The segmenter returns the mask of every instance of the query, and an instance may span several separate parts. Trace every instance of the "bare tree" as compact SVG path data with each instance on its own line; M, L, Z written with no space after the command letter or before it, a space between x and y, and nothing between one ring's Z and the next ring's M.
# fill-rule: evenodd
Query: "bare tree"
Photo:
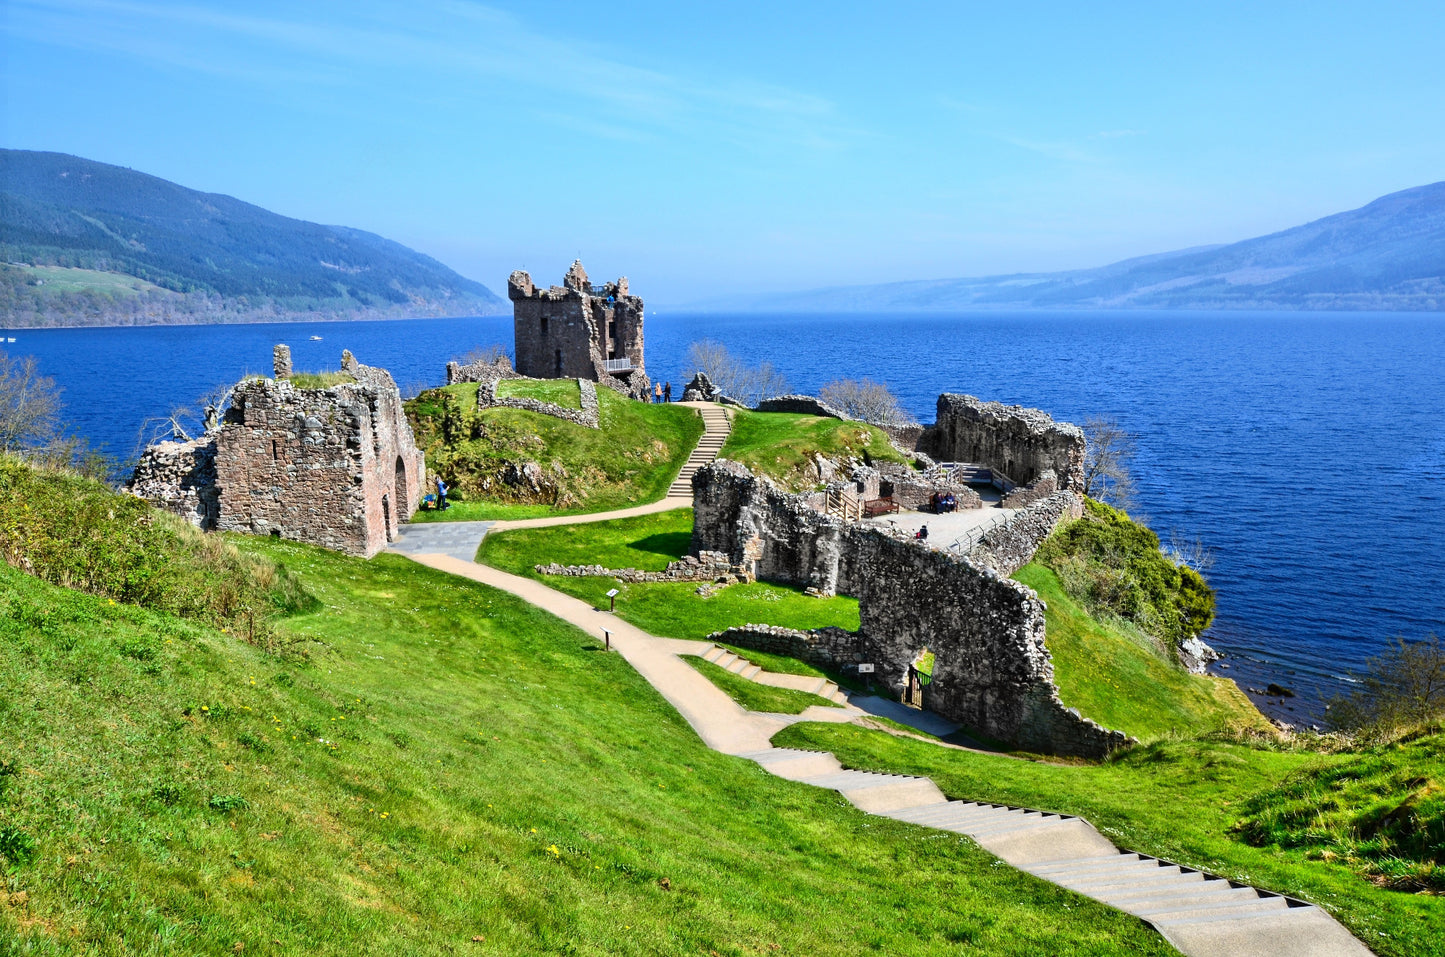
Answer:
M60 391L52 378L40 375L37 361L33 356L13 360L0 350L0 451L13 452L43 447L57 438L59 433Z
M1346 698L1336 698L1331 701L1331 723L1339 728L1371 730L1375 736L1388 736L1394 730L1414 726L1445 717L1445 647L1436 634L1432 633L1414 643L1398 636L1381 655L1369 660L1367 673L1361 680L1361 689Z
M786 377L769 362L764 362L754 368L746 366L729 352L725 346L713 340L707 339L691 343L688 354L689 373L702 372L725 395L751 406L755 406L764 399L786 393L789 387Z
M1170 533L1169 545L1162 547L1164 554L1178 566L1187 566L1202 574L1214 565L1215 559L1213 552L1198 536L1190 538L1175 530Z
M211 432L218 428L236 390L233 384L213 386L192 403L173 407L166 415L147 418L140 427L137 452L156 442L165 440L189 441L195 436Z
M461 365L469 365L475 363L496 364L499 359L506 357L510 363L510 354L505 347L497 342L487 346L474 348L455 360Z
M1136 435L1123 429L1115 419L1103 417L1091 417L1083 423L1086 445L1084 465L1084 495L1106 502L1127 510L1135 501L1133 481L1130 466L1136 447Z
M820 390L818 398L852 418L882 426L903 426L915 424L915 420L903 409L897 398L885 384L865 378L861 380L843 379L830 382Z

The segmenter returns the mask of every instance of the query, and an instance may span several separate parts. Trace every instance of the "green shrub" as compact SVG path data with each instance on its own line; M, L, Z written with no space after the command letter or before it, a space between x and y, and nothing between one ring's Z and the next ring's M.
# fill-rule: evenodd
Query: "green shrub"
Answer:
M224 628L258 644L267 645L274 637L269 621L276 616L310 608L315 602L284 568L265 559L244 555L222 536L204 534L178 517L158 510L139 498L117 493L99 483L66 470L41 468L12 457L0 458L0 554L8 564L56 584ZM154 657L154 646L147 640L131 640L122 652L142 663ZM11 615L28 613L12 608Z
M1088 499L1083 518L1060 529L1040 547L1033 560L1056 571L1067 592L1095 613L1102 612L1130 621L1171 648L1205 630L1214 619L1215 593L1201 575L1191 567L1173 562L1161 552L1157 534L1130 519L1128 515L1104 503Z

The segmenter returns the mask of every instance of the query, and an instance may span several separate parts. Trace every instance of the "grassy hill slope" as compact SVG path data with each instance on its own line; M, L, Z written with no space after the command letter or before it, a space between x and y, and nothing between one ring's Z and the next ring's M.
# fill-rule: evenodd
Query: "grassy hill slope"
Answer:
M756 474L766 474L791 492L814 488L819 483L813 456L819 455L837 462L856 460L860 462L882 461L907 462L906 457L891 445L885 433L876 427L865 423L816 416L786 413L768 413L734 409L732 413L732 431L718 456L740 462Z
M464 278L437 261L380 236L347 227L321 225L285 217L225 195L203 193L135 171L60 153L0 150L0 262L69 267L134 277L159 288L135 303L135 293L93 286L75 291L35 284L36 275L9 267L0 274L0 299L14 324L43 324L64 319L73 324L123 315L264 311L436 315L475 315L501 311L505 304L483 285Z
M0 952L44 955L211 953L339 955L370 954L952 954L964 949L1003 954L1167 953L1168 949L1139 922L995 863L966 839L863 816L831 793L770 777L753 764L708 751L675 712L619 656L602 654L588 636L507 595L385 555L368 562L289 542L237 540L253 559L285 566L319 601L318 609L277 622L292 652L280 658L210 626L56 586L4 565L0 575Z
M426 391L407 404L408 415L430 468L440 472L460 500L444 513L418 512L413 521L519 518L597 512L660 500L703 433L702 421L692 408L667 404L658 405L632 401L607 388L598 388L600 428L593 429L547 415L510 408L477 409L477 384L464 383ZM508 386L510 393L578 407L576 381L544 380ZM529 481L517 473L528 462L540 467Z

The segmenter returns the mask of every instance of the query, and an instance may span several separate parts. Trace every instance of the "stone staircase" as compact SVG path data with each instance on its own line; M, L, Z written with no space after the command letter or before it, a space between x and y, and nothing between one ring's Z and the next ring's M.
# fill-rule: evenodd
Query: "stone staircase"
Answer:
M922 826L964 834L1008 864L1145 920L1180 951L1193 957L1358 957L1371 952L1319 907L1177 864L1118 849L1082 818L1004 805L948 800L928 778L845 770L832 753L785 748L768 748L735 755L754 761L770 773L794 781L836 790L862 811Z
M715 405L699 405L698 409L704 423L705 431L699 442L686 461L677 477L668 489L667 497L685 497L690 499L693 495L692 478L696 471L716 458L731 431L730 419L723 407Z
M759 666L725 648L714 644L700 657L746 679L765 685L807 692L839 705L848 705L847 695L831 680L814 676L783 674L765 671Z

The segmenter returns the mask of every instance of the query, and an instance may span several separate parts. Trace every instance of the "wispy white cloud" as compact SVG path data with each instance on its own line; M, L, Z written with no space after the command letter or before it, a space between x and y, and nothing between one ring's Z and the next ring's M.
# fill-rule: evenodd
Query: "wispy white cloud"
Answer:
M403 7L365 3L290 6L278 12L240 13L193 4L138 0L5 0L10 12L0 29L28 42L100 51L158 65L278 88L301 84L334 90L374 85L380 72L412 84L429 81L472 92L501 81L576 99L580 109L560 111L562 115L590 114L596 135L624 139L646 138L650 131L689 132L746 146L762 139L807 148L831 148L853 136L830 100L807 92L746 79L680 75L634 66L589 40L540 33L503 10L457 0L420 0Z

